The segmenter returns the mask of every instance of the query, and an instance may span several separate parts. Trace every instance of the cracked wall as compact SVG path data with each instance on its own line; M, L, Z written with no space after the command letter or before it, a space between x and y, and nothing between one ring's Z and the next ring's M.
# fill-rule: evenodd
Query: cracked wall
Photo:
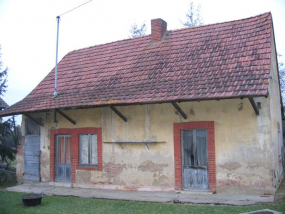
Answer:
M72 186L109 189L143 190L152 191L159 190L169 191L174 190L174 156L173 133L173 123L196 121L215 121L215 132L217 192L268 193L274 191L273 180L273 175L276 168L273 162L274 145L271 118L270 103L269 98L256 98L255 101L261 103L260 115L257 117L248 99L238 99L215 101L191 102L179 103L179 105L187 115L188 119L184 119L177 113L175 108L169 103L161 104L126 106L117 107L129 120L125 122L109 108L100 108L63 111L77 122L75 126L60 115L58 115L58 123L53 122L53 112L40 114L45 125L41 130L41 179L45 182L49 182L49 133L50 129L92 127L102 127L103 149L103 166L102 171L96 171L79 169L75 171L76 182ZM117 141L159 141L155 144L149 144L147 148L146 144L122 144L123 149L119 144L105 143Z

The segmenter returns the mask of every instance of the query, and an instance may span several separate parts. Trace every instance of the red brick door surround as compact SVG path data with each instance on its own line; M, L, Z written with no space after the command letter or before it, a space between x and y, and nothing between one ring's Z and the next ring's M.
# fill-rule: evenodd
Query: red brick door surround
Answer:
M215 147L214 126L214 122L212 121L200 121L198 122L197 122L174 123L174 153L175 181L175 189L178 190L182 190L182 161L181 132L182 130L195 129L207 129L208 141L208 162L209 184L209 190L213 192L217 191L216 190L216 170L215 151Z
M50 181L55 181L55 166L56 140L56 135L71 135L71 181L72 183L76 183L76 170L78 169L83 170L87 170L102 171L102 128L96 128L89 127L85 128L68 128L54 129L50 130ZM97 141L98 161L98 165L95 167L80 167L79 164L79 135L82 134L97 134Z

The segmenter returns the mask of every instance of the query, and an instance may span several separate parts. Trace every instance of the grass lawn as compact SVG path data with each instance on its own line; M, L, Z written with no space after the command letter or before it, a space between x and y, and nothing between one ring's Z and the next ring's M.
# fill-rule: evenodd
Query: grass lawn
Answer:
M132 213L145 213L149 214L154 213L215 213L219 214L224 213L238 213L263 209L269 209L279 211L285 213L285 197L277 203L270 205L241 206L201 205L179 204L150 203L148 202L136 202L112 200L93 199L85 198L69 197L47 196L43 196L41 205L33 207L25 207L22 203L20 196L24 195L24 193L6 192L2 190L0 193L0 213L3 214L9 213L10 214L15 214L19 213L23 214L28 213L30 214L35 213L45 214L46 213L67 213L65 214L78 213L82 214L85 213L120 213L125 214Z

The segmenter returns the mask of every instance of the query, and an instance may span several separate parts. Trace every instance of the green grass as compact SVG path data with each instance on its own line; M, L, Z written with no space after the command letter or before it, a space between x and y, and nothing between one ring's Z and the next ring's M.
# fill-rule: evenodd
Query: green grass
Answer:
M17 176L13 176L12 178L7 179L7 181L5 183L1 184L0 185L0 190L2 190L8 187L15 186L17 184L16 177Z
M121 213L125 214L132 213L145 213L149 214L156 213L185 213L189 214L194 213L215 213L219 214L224 213L237 213L253 211L263 209L270 209L282 212L285 212L285 198L277 203L276 204L248 206L223 206L217 205L213 206L209 205L173 204L138 202L111 200L94 199L70 197L46 196L43 197L41 205L33 207L25 207L22 203L20 197L26 193L21 193L0 191L0 214L15 214L19 213L23 214L30 213L28 214L37 213L43 214L48 213L62 213L64 214L79 213L83 214L88 213L102 213L106 214L111 213Z

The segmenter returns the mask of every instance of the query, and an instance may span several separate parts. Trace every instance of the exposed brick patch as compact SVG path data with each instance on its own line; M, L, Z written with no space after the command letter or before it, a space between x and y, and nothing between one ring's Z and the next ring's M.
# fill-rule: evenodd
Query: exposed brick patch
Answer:
M71 181L72 183L76 183L76 171L77 169L84 170L89 170L102 171L102 128L97 128L87 127L85 128L79 128L69 129L65 128L59 129L54 129L50 131L50 180L53 181L55 180L55 143L56 135L71 135ZM94 167L79 167L79 134L97 134L97 140L98 160L98 165Z
M216 171L215 150L215 145L214 126L214 122L212 121L204 121L202 122L192 122L178 123L174 123L174 154L175 176L175 189L178 190L182 190L183 186L182 185L182 163L181 132L182 130L195 129L207 129L208 139L208 162L209 184L209 190L213 192L217 191L216 190Z

